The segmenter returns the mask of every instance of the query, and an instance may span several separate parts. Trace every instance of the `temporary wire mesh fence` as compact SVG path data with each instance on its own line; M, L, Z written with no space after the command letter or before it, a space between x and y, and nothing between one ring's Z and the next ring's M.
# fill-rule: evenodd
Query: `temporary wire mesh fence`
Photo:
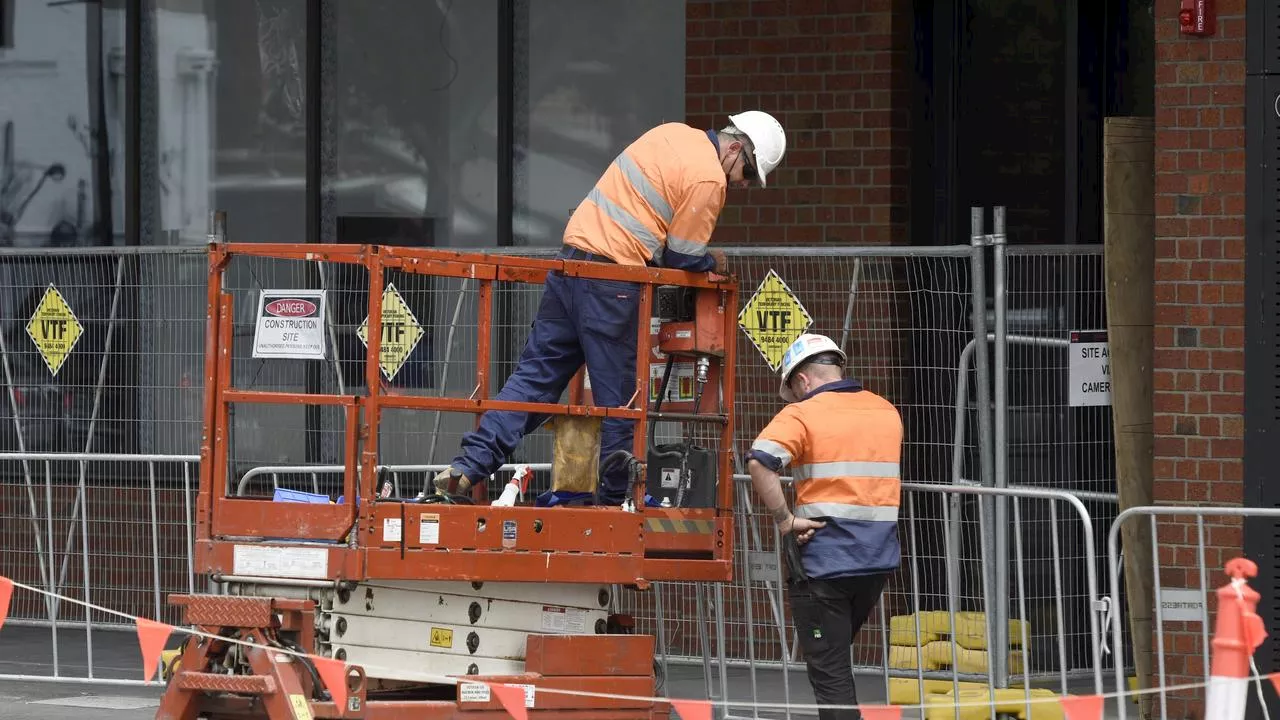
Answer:
M1105 285L1101 246L996 246L994 269L996 273L994 303L1004 303L1004 327L992 322L996 334L995 347L1005 349L1004 393L995 393L996 412L1004 417L1006 467L998 470L997 484L1070 490L1081 495L1094 521L1093 530L1100 538L1116 517L1114 449L1109 401L1092 369L1107 370L1105 357L1072 372L1072 353L1106 340ZM1012 552L1002 552L1010 561L1006 575L1025 572L1028 591L1025 609L1010 602L1010 616L1028 619L1038 648L1029 669L1033 676L1088 673L1092 666L1088 606L1083 589L1084 564L1090 561L1082 552L1077 525L1056 539L1061 518L1048 515L1044 506L1028 508L1002 540L1006 548L1021 542L1026 564L1014 563ZM1053 627L1065 628L1065 640L1061 649L1050 649ZM1101 558L1093 558L1095 572L1105 578Z
M1150 588L1153 612L1138 613L1148 626L1134 629L1132 617L1126 611L1127 603L1121 603L1111 615L1108 631L1116 653L1126 658L1132 653L1135 632L1153 640L1149 655L1151 676L1137 678L1143 687L1169 687L1209 682L1211 642L1212 593L1230 580L1223 567L1235 555L1226 548L1242 548L1245 522L1256 523L1262 531L1273 534L1280 520L1280 509L1210 506L1147 507L1133 507L1118 513L1107 534L1107 569L1112 587L1128 587L1122 533L1148 537L1156 552L1155 562L1140 582ZM1195 686L1145 697L1138 717L1184 717L1202 713L1205 687ZM1117 685L1125 681L1121 667L1113 668ZM1274 643L1258 652L1274 652ZM1121 708L1120 719L1126 719L1126 708ZM1255 584L1264 594L1268 591Z
M169 623L180 623L180 609L167 604L169 593L203 591L206 582L193 571L195 501L199 482L197 457L86 453L0 453L0 573L11 579L92 604ZM116 616L86 609L81 605L27 593L15 593L4 629L6 639L30 639L23 667L39 666L51 676L94 678L136 677L137 665L111 660L120 653L117 646L95 653L94 640L105 630L133 628Z
M0 450L193 455L200 444L208 267L204 249L151 248L80 251L0 251L0 331L8 389L1 405ZM979 462L979 409L990 391L977 381L987 368L975 346L974 296L987 308L987 289L973 285L977 277L992 283L971 246L936 248L730 248L730 264L740 281L743 318L761 329L760 345L777 352L775 310L796 299L812 319L809 331L830 334L850 354L851 374L899 406L905 423L904 479L921 485L985 481ZM1103 327L1101 252L1031 247L1007 251L1009 484L1109 491L1110 432L1103 409L1066 407L1066 360L1060 349L1018 344L1016 335L1062 344L1074 329ZM239 257L231 261L225 286L235 303L234 382L242 389L364 394L365 366L361 327L366 321L368 277L363 268L338 263ZM478 291L476 282L387 271L383 280L425 329L384 386L405 393L469 397L475 391ZM307 469L273 473L272 484L331 493L342 461L342 417L339 408L237 406L232 424L230 492L259 466ZM955 596L959 607L981 610L986 594L976 502L941 501L937 494L903 499L913 517L903 535L904 554L910 538L926 584L915 587L923 599ZM252 358L253 323L262 289L323 289L328 300L327 361L304 363ZM473 415L387 411L380 434L381 461L397 470L398 495L414 495L432 468L450 462ZM1026 610L1010 605L1010 617L1027 617L1045 636L1031 639L1038 654L1064 621L1069 655L1047 652L1027 659L1033 675L1086 668L1088 634L1076 609L1068 619L1056 605L1078 607L1084 598L1073 573L1061 582L1033 569L1024 582ZM747 334L737 334L737 466L754 437L780 407L777 374ZM539 286L500 282L493 293L491 395L502 386L525 342L542 293ZM748 662L747 629L777 611L749 585L751 552L768 552L772 527L762 520L741 535L737 580L725 587L725 614L731 631L725 655L733 662ZM672 658L699 658L697 630L681 619L693 617L697 601L692 584L667 583L648 593L621 593L620 604L651 631L659 622L658 596ZM57 376L50 373L26 327L51 282L84 328ZM1017 572L1011 543L1021 541L1030 568L1081 562L1078 536L1061 536L1056 551L1046 540L1055 524L1042 505L1022 508L1022 535L1009 533L1009 572ZM538 429L510 457L512 463L543 462L551 456L551 433ZM879 667L884 652L872 620L855 655L860 668ZM759 638L757 660L778 662L795 648ZM905 602L913 587L900 573L887 590L887 602ZM941 548L948 537L962 550L948 577ZM166 463L156 465L157 482L181 482L181 474ZM550 257L554 248L500 248L494 252ZM22 491L20 465L8 462L4 481ZM1115 512L1100 501L1088 508L1101 525ZM548 489L548 472L539 472L532 492ZM148 472L140 470L127 479L146 488ZM987 340L993 340L990 311L982 317Z
M1091 519L1082 502L1069 493L1036 488L994 489L933 483L904 483L900 524L902 560L849 652L856 674L877 676L887 698L902 705L920 702L920 686L930 695L956 686L969 691L998 687L992 658L992 623L982 602L959 597L949 586L962 563L973 562L988 574L996 570L991 556L980 548L980 529L994 521L990 507L973 501L995 495L1009 499L1015 523L1033 509L1058 519L1050 532L1057 543L1069 533L1083 539L1085 556L1096 553ZM666 622L647 631L657 633L668 663L685 637L709 646L693 646L699 657L726 657L732 664L748 666L750 683L712 683L732 708L737 700L747 712L759 699L758 688L781 688L786 703L814 702L805 675L781 670L804 670L804 644L795 628L785 590L786 565L778 548L778 536L767 513L741 502L736 516L746 528L737 549L740 562L734 584L724 586L722 605L706 612L699 606L666 610ZM1061 620L1041 630L1015 620L1011 625L1007 664L1021 681L1009 685L1031 698L1032 680L1022 671L1040 656L1063 652L1068 636ZM1090 661L1088 675L1078 679L1063 673L1035 685L1061 694L1102 692L1102 666ZM1085 603L1075 608L1059 596L1059 610L1087 611L1096 605L1101 575L1084 573ZM1011 586L1012 601L1024 608L1030 592L1025 573L1017 573ZM972 509L976 527L965 528L946 511L955 505ZM1091 657L1101 656L1101 620L1095 616ZM919 510L931 506L943 509L942 519L923 518ZM739 475L740 499L749 494L750 475ZM1026 563L1022 543L1014 543L1015 560ZM699 587L679 596L698 599ZM718 642L727 643L722 656Z

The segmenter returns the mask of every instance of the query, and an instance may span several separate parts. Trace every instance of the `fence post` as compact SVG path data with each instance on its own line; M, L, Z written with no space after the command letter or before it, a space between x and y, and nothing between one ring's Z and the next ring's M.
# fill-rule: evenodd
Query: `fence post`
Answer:
M994 487L1001 488L1008 487L1008 400L1007 389L1008 371L1007 362L1008 340L1007 321L1005 207L997 205L994 209L994 231L990 238L994 247L993 286L994 312ZM1008 498L998 495L994 499L995 555L994 592L989 601L995 605L991 618L993 645L988 651L997 687L1006 688L1009 682L1008 654L1009 642L1009 532L1020 532L1019 528L1008 528Z
M995 487L995 475L992 461L994 451L988 338L986 323L987 294L986 290L985 249L990 239L985 233L985 207L971 207L971 231L973 286L973 321L975 337L975 401L979 435L977 445L980 469L980 483L985 487ZM979 508L980 541L983 559L980 563L991 562L995 557L995 544L998 536L994 522L994 514L987 511L995 506L990 497L979 497L977 501ZM985 600L983 610L989 623L995 622L993 603L996 587L992 573L981 573L982 594ZM993 685L1000 685L1000 679L994 660L998 655L993 647L988 647L988 676ZM951 522L960 522L956 517Z

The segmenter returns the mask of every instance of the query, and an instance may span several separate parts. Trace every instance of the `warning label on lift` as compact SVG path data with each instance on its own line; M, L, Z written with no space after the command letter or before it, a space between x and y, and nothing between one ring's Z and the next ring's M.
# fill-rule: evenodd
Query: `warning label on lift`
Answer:
M814 321L789 287L774 270L770 269L755 292L742 308L738 318L740 327L760 353L771 370L776 372L787 349L793 341L807 330Z
M382 295L382 328L380 342L379 362L382 373L389 383L394 379L420 341L425 331L403 298L393 284L388 284ZM364 345L368 347L369 318L367 316L357 330L357 336Z
M586 611L578 608L551 606L542 606L541 631L553 633L584 634L587 630L586 625Z
M453 630L448 628L431 627L430 632L430 646L451 649L453 645Z
M26 332L35 345L48 369L55 378L83 334L83 327L67 302L54 285L50 283L26 326Z

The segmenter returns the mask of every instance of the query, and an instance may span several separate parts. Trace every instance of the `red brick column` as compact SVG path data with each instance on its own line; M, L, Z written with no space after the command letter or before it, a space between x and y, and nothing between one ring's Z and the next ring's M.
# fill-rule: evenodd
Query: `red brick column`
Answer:
M1157 0L1155 9L1157 46L1156 115L1155 422L1155 499L1159 504L1240 505L1242 498L1245 152L1245 0L1219 0L1217 33L1208 39L1179 35L1177 0ZM1196 588L1199 584L1194 517L1160 521L1158 551L1164 587ZM1197 682L1203 678L1199 624L1168 624L1165 631L1166 663L1170 684ZM1242 551L1239 524L1214 518L1207 532L1208 587L1213 588L1225 581L1221 571L1225 560ZM1177 717L1198 716L1202 690L1171 696L1170 714Z
M717 244L780 243L902 244L907 241L907 223L911 6L902 0L731 0L690 0L687 5L687 74L685 80L687 121L696 126L719 129L727 125L727 115L738 110L761 109L775 115L788 131L788 155L767 189L732 193L717 230Z

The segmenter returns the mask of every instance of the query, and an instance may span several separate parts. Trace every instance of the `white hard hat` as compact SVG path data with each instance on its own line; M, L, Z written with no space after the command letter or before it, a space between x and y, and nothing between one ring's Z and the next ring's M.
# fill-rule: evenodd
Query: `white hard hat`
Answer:
M786 402L795 402L797 399L790 389L788 385L791 374L808 359L823 353L836 353L843 364L848 359L843 350L832 340L827 336L815 334L803 334L792 343L782 358L781 373L780 395Z
M771 172L781 163L786 151L786 138L784 129L776 119L766 112L756 110L752 110L730 116L729 119L734 127L746 134L754 148L755 164L759 178L760 186L764 188L766 175Z

